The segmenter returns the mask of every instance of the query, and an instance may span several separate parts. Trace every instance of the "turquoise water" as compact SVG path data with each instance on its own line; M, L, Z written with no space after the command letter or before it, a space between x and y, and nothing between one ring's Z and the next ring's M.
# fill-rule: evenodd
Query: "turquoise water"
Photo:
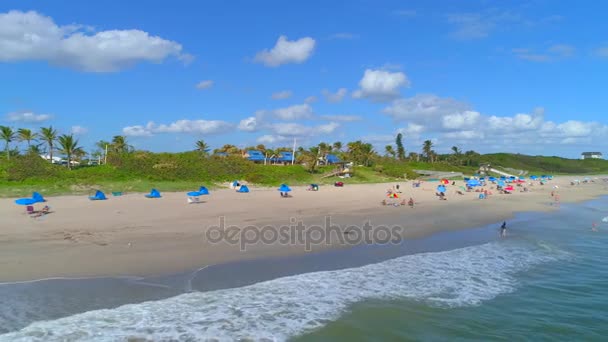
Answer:
M157 341L176 340L199 341L211 339L224 340L314 341L355 340L391 341L398 340L586 340L599 340L608 335L608 224L601 221L608 213L608 200L604 199L577 205L565 206L558 212L543 214L525 214L510 223L507 239L497 239L497 225L446 236L450 239L483 235L479 242L402 256L361 266L290 275L245 286L202 292L192 292L157 300L151 300L99 310L84 310L58 318L39 321L0 336L0 341L123 341L132 337ZM448 247L450 242L443 238L431 243ZM592 222L598 222L599 232L591 232Z
M555 259L514 273L508 281L511 288L491 299L476 303L451 306L431 301L406 299L384 300L369 300L358 303L339 319L314 332L294 339L298 341L318 341L343 339L384 341L393 340L506 340L515 341L534 340L605 341L608 335L608 224L600 220L608 214L608 201L602 200L565 208L561 212L539 217L511 229L509 239L500 242L501 245L541 246L549 254L559 255ZM591 231L592 222L597 222L599 232Z

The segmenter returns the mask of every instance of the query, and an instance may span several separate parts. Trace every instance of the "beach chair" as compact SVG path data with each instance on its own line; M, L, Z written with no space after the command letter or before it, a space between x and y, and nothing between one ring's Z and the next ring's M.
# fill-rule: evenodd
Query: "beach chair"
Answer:
M157 189L152 189L150 193L150 194L145 195L146 198L160 198L162 197L160 193Z
M94 196L90 196L89 199L92 200L106 200L107 198L103 192L99 190L97 190Z
M26 214L31 215L35 213L34 207L30 205L28 206L26 206Z

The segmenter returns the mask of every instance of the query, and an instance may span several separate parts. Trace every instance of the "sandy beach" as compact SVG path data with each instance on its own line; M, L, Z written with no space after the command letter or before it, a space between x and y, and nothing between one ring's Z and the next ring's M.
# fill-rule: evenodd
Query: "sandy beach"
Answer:
M14 205L14 199L0 199L0 282L22 281L55 277L81 277L167 274L237 260L307 253L305 246L276 242L251 244L244 251L239 244L211 243L207 234L209 227L219 225L219 217L224 217L227 225L234 225L242 229L250 224L259 227L267 225L279 226L301 221L305 225L322 224L327 216L345 231L347 225L362 225L370 219L372 226L387 225L399 225L404 228L400 232L401 237L410 238L428 235L444 230L468 228L508 220L516 212L554 210L558 206L551 192L559 193L559 203L583 201L607 194L607 184L597 177L590 177L595 181L572 186L569 182L580 177L562 176L542 186L537 182L524 193L517 186L514 194L502 195L486 186L493 194L486 200L480 200L476 192L455 194L465 182L457 181L455 186L448 185L447 200L439 200L435 195L438 182L426 182L416 189L411 183L346 185L342 188L323 186L318 192L308 191L303 187L293 187L292 198L281 198L277 190L251 187L251 193L242 194L230 189L213 190L210 196L201 197L204 203L188 204L184 193L164 193L161 199L147 199L141 194L127 194L117 197L108 196L107 201L89 201L86 196L63 196L46 198L53 212L36 219L25 214L25 207ZM416 202L415 207L381 205L382 200L387 199L386 190L396 184L400 184L401 198L395 202L412 197ZM351 245L334 242L328 245L320 244L312 247L312 251L326 248L345 248Z

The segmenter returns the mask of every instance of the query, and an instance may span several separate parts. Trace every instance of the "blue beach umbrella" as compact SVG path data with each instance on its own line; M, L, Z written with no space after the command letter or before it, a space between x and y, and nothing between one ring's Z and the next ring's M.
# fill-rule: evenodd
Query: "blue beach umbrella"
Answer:
M446 187L443 185L441 185L437 187L437 191L441 193L441 192L445 193L446 191Z
M290 192L291 190L288 185L284 184L280 184L282 185L278 188L278 191L283 192Z
M472 187L479 186L481 185L479 181L474 179L470 180L466 183L467 186Z

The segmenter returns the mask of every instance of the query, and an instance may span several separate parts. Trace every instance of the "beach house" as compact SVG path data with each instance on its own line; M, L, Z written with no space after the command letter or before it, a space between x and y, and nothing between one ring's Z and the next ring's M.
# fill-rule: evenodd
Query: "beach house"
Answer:
M603 156L601 152L583 152L581 155L581 159L585 160L586 159L603 159Z

